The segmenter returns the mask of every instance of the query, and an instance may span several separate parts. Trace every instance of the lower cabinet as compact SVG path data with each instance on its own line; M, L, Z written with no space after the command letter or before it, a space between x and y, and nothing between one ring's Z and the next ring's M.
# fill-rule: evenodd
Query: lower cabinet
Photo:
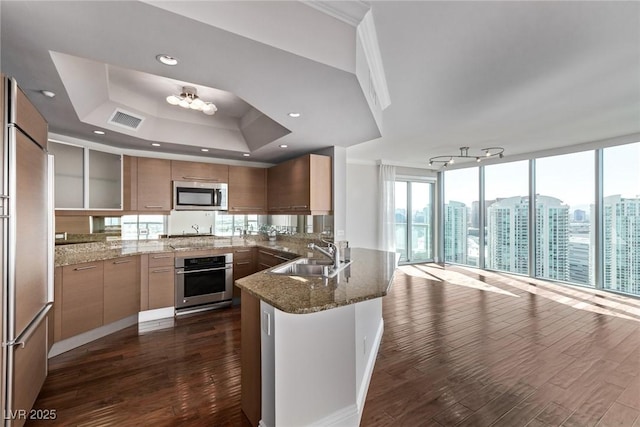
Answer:
M64 266L62 273L61 329L61 338L65 339L96 328L103 325L103 310L104 304L103 287L104 261L95 262Z
M159 308L172 307L175 305L175 287L174 282L175 276L174 257L174 253L161 253L157 254L148 254L148 287L147 292L148 304L146 309L150 310Z
M235 248L233 251L233 277L234 281L252 274L257 271L257 263L256 248ZM234 283L233 290L233 297L236 298L240 297L240 290Z
M140 270L139 263L140 257L136 256L130 256L104 261L104 298L103 323L105 325L138 313L140 304Z
M139 313L140 303L140 256L129 256L115 259L64 266L55 269L54 293L54 304L52 320L54 341L60 341Z

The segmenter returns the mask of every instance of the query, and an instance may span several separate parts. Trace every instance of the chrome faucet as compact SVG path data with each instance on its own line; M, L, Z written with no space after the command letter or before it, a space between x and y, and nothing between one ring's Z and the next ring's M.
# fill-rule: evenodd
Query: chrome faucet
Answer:
M313 243L309 243L308 246L309 249L315 250L323 254L332 260L334 268L339 268L340 264L340 259L339 250L338 246L333 243L329 242L324 242L328 244L326 248L318 246Z

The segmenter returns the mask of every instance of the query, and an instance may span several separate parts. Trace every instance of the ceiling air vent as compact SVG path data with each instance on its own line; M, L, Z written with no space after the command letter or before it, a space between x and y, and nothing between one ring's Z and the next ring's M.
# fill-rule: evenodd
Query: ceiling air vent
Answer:
M129 112L120 109L116 109L108 121L108 123L121 127L136 131L144 120L144 117L137 116Z

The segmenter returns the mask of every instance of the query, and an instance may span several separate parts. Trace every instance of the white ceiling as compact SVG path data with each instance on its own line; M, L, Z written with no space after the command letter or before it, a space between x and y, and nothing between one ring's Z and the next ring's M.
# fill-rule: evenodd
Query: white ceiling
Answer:
M473 149L499 145L505 147L506 157L616 137L640 138L640 2L447 2L417 1L329 2L215 1L107 2L1 1L2 71L16 77L56 133L127 148L149 149L146 139L110 131L101 139L92 134L95 125L81 122L72 103L73 91L67 88L52 61L51 51L95 62L110 69L114 84L140 89L127 101L120 90L120 101L145 103L157 89L159 99L166 97L166 85L187 82L197 86L201 95L210 88L228 92L249 105L225 114L236 119L253 107L290 133L280 138L260 121L252 131L259 143L211 144L210 156L234 159L248 149L254 161L275 162L330 145L346 146L349 160L383 161L425 168L429 157L457 152L461 145ZM380 115L367 102L367 84L359 73L358 24L370 8L391 103ZM195 154L203 144L193 137L190 144L178 140L161 147L169 153ZM154 59L161 52L179 57L180 65L166 68ZM38 93L42 89L54 90L58 96L49 100ZM286 114L298 110L303 116L294 120ZM291 148L282 151L277 145L287 143ZM224 121L223 110L213 117ZM268 143L266 135L275 135L277 139Z

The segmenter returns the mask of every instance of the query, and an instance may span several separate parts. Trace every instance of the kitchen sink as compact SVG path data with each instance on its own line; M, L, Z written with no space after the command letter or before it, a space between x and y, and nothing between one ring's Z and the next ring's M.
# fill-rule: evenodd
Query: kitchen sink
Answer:
M300 258L293 261L285 263L270 270L269 273L274 274L295 276L333 277L336 275L345 267L351 263L349 262L342 262L338 268L334 268L333 261L321 259Z

